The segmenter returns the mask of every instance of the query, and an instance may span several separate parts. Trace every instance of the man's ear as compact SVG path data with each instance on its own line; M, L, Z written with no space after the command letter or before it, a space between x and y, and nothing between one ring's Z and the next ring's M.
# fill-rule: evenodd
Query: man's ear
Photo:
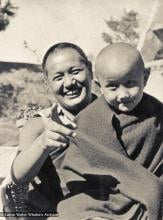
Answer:
M101 86L98 78L95 73L95 76L94 81L96 85L100 88L101 88Z
M90 72L91 80L93 80L94 76L93 77L93 72L92 71Z
M91 80L93 80L93 75L92 64L89 60L88 62L88 67L90 72Z
M151 69L149 68L145 68L144 71L144 86L146 86L150 73Z

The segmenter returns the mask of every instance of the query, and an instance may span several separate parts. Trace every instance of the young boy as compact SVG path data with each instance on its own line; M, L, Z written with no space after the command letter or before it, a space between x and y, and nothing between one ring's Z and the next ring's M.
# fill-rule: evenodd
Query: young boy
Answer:
M78 129L76 138L70 146L67 152L62 171L60 175L62 183L66 184L66 192L67 198L59 204L58 211L61 219L75 220L84 219L102 219L127 220L131 219L135 220L144 219L157 220L161 218L162 182L162 171L163 139L162 135L163 129L163 105L159 101L143 92L145 86L147 81L147 77L145 72L144 63L140 54L135 48L130 45L123 43L116 43L103 49L98 56L96 61L95 70L100 83L103 95L96 101L80 113L77 118Z

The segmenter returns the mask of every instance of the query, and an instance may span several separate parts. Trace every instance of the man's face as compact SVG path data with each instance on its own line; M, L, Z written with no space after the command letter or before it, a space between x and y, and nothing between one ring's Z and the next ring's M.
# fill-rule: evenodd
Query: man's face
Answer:
M49 84L52 90L55 97L62 106L68 110L77 110L78 108L82 108L83 105L87 102L91 95L91 74L89 70L82 60L82 59L79 53L75 50L70 48L66 48L53 53L49 56L47 60L46 67Z
M145 85L144 72L144 68L140 65L136 65L133 67L129 69L120 71L119 67L118 71L114 71L114 73L110 72L110 68L107 68L107 64L106 64L99 74L99 80L101 85L101 89L107 102L108 103L116 110L123 112L128 112L134 109L138 104L142 98L143 94L143 90Z

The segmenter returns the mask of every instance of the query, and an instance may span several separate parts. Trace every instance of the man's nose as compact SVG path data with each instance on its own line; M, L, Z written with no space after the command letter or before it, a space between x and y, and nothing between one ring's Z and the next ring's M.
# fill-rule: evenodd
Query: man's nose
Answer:
M128 88L124 87L126 86L121 85L118 90L118 100L120 101L129 97L129 93Z
M66 74L64 77L64 86L67 88L71 87L73 85L74 81L73 77L69 74Z

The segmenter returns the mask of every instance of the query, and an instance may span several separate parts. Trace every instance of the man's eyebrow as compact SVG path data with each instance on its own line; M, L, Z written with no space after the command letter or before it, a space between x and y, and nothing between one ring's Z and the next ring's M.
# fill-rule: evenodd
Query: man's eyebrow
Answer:
M74 67L70 67L70 71L72 71L74 69L83 69L85 67L81 66L72 66Z
M58 74L59 75L64 73L62 71L58 71L53 74L56 75Z

